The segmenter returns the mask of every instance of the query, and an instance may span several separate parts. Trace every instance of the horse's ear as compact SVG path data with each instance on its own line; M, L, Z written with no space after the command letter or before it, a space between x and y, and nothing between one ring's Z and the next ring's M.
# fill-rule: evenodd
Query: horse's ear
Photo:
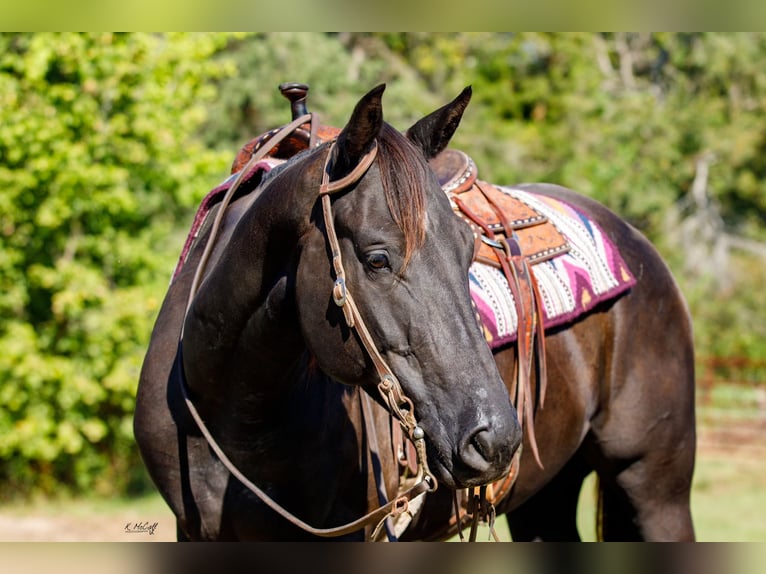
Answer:
M382 96L385 89L385 84L380 84L369 92L357 103L349 121L338 137L336 145L336 155L333 161L331 179L339 179L352 170L371 147L375 139L379 134L383 125Z
M412 142L422 150L427 159L433 158L446 148L458 126L472 95L472 90L469 85L451 102L421 119L407 130L406 135Z

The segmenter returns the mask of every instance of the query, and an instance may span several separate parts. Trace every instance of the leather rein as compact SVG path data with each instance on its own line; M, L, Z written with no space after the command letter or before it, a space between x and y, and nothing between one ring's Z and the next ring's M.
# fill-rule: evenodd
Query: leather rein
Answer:
M397 419L415 446L417 457L417 471L414 486L392 500L354 521L332 528L318 528L308 524L284 508L243 474L227 456L210 431L189 396L184 377L179 377L181 391L189 412L209 445L226 469L267 506L294 525L311 534L321 537L335 537L345 535L375 524L372 536L374 540L388 518L407 513L410 501L421 494L436 490L438 484L427 465L424 432L417 422L412 401L404 393L399 381L378 350L348 288L340 248L335 229L330 196L356 183L366 174L377 154L377 141L349 174L338 180L330 181L329 174L336 141L333 139L326 157L319 194L322 204L326 237L331 253L335 282L333 288L333 301L343 312L347 326L355 331L371 360L379 377L377 389L393 417ZM309 113L301 116L285 126L255 152L239 173L222 199L206 245L192 281L186 307L187 315L198 289L227 207L242 181L256 163L262 159L281 141L305 123L310 123L309 150L316 146L318 122L317 114ZM369 394L364 394L361 401L368 439L375 437ZM183 325L179 339L183 343Z

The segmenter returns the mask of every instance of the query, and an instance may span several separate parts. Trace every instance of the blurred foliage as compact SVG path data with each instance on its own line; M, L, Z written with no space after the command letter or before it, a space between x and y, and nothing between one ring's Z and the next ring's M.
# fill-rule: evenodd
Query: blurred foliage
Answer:
M226 45L226 38L206 35L35 34L31 35L0 35L0 347L0 479L4 495L35 490L50 492L65 486L104 493L134 489L142 473L132 438L132 414L137 378L148 339L179 246L168 244L173 228L185 225L183 217L222 173L229 156L208 149L195 134L216 94L214 83L234 69L210 57Z
M386 83L384 115L387 121L403 129L420 117L414 110L434 108L443 103L444 95L421 89L422 84L416 71L389 49L381 39L371 35L286 32L282 33L261 33L237 37L220 57L233 61L239 73L221 84L220 94L211 111L204 135L211 146L231 152L255 136L292 120L289 105L277 88L283 82L300 82L310 85L308 101L309 111L317 112L324 124L342 126L361 95L379 83Z
M684 289L694 317L698 354L766 359L766 269L763 244L766 240L766 73L760 67L766 56L766 34L675 33L446 33L66 34L0 34L0 481L4 495L62 489L108 493L140 489L144 475L132 441L131 418L138 374L150 333L192 213L202 196L224 176L237 149L255 135L290 121L289 107L276 88L285 80L309 83L309 106L328 124L342 126L359 96L378 83L386 82L385 118L401 130L472 85L475 94L453 144L472 153L483 178L500 183L548 180L599 199L646 234L659 248Z

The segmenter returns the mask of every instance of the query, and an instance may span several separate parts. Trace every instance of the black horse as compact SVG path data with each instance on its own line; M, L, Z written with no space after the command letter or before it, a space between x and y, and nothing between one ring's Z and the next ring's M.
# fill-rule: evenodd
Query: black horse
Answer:
M492 353L475 318L467 276L475 252L472 229L457 217L428 162L447 146L471 97L469 89L401 134L382 121L381 86L364 95L337 139L302 152L255 183L242 180L241 191L212 208L219 223L202 227L180 272L172 282L158 318L141 375L135 417L135 436L152 478L177 517L179 539L310 540L334 534L344 539L369 539L382 518L411 510L414 516L401 538L428 539L450 535L454 490L483 485L507 476L523 436L509 393L517 363L514 347ZM609 539L691 540L694 536L688 501L695 449L693 352L687 308L669 272L652 246L636 231L597 203L556 186L525 186L531 192L562 198L597 221L618 246L638 281L627 294L599 306L572 325L547 334L547 400L534 417L541 464L522 454L518 478L509 495L497 503L497 513L508 513L513 539L578 539L574 512L584 476L596 469L602 486L603 536ZM409 491L402 495L393 419L416 446L418 466ZM529 452L529 433L524 433L524 453Z

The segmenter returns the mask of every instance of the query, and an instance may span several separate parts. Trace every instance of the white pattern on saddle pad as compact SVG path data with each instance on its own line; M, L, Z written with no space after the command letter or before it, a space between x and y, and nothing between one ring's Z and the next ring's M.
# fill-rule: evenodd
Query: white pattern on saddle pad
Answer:
M502 191L524 202L547 217L567 239L570 245L570 251L532 266L531 270L537 282L543 306L543 325L548 328L573 321L599 303L615 297L635 285L635 280L617 249L596 223L565 202L512 188L500 187ZM517 321L514 300L502 270L475 261L469 272L471 293L488 341L494 348L516 340Z

